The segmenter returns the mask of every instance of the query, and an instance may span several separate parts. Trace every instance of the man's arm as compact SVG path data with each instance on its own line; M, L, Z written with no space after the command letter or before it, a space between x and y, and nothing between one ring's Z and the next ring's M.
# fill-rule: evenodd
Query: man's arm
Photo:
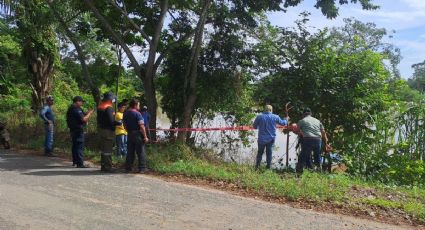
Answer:
M117 126L122 124L122 122L121 121L117 121L114 117L114 112L112 107L109 107L106 112L107 112L108 119L110 124L112 124L112 126Z
M328 145L328 138L326 133L324 129L321 129L321 133L323 141L324 141L325 145Z
M40 113L40 117L44 120L43 121L50 124L51 122L51 121L47 119L46 114L48 111L48 107L46 106L44 107L43 108Z
M146 131L145 126L143 121L141 122L139 122L139 127L140 131L142 134L144 138L144 141L145 143L148 142L147 134Z
M92 109L91 109L86 113L88 114L85 114L82 118L82 122L87 123L92 114L93 114L94 110Z
M254 121L253 126L254 129L257 129L258 128L259 118L258 116L257 116Z
M288 116L283 119L282 119L278 116L276 114L277 118L277 123L281 125L287 125L289 122L289 116Z

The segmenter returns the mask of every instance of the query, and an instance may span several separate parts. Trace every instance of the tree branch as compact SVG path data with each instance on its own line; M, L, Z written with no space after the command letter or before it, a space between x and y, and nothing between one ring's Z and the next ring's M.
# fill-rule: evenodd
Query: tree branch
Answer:
M97 105L98 104L100 99L100 91L95 85L89 73L88 67L86 63L86 55L83 49L74 33L69 29L68 25L65 21L60 15L58 11L54 8L52 1L47 1L47 3L57 19L62 26L66 34L66 36L70 39L74 46L77 52L77 55L81 65L83 74L88 83L95 101Z
M146 39L150 45L152 42L152 41L149 37L143 30L141 27L136 24L132 18L130 18L128 13L125 8L125 6L123 10L118 4L116 4L115 0L110 0L111 3L116 9L120 11L122 15L124 15L126 18L130 23L137 31L141 33L142 37ZM124 2L123 3L124 5Z
M84 0L84 1L94 14L96 18L100 21L104 28L111 34L113 38L123 49L127 56L130 60L131 64L135 70L137 76L141 76L141 68L135 57L129 48L123 40L113 29L108 21L104 18L96 7L91 0Z

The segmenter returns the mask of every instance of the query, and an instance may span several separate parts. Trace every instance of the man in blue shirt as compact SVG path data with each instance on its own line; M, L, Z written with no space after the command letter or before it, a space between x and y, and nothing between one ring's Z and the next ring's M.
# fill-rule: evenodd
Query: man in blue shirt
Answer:
M141 113L143 117L146 131L147 134L149 139L150 139L150 137L149 124L151 115L150 114L148 111L148 110L147 106L143 106L142 110L141 108Z
M126 172L131 172L134 160L136 154L138 158L138 173L146 173L146 158L145 145L148 141L146 130L144 124L144 119L139 111L140 107L140 102L134 98L130 103L130 108L124 113L123 120L124 126L128 133L127 153L126 162Z
M45 139L44 143L45 155L48 156L54 156L53 154L54 132L54 128L55 118L54 114L52 110L52 107L54 103L54 99L53 97L49 95L46 99L46 104L42 109L40 113L40 117L41 117L45 125Z
M283 125L288 125L289 116L282 120L279 116L272 113L273 109L271 105L265 105L265 112L257 116L254 122L253 127L258 130L258 151L256 159L256 169L258 169L260 165L265 148L266 150L266 156L267 168L271 170L272 153L272 149L274 145L276 134L276 124Z
M84 127L93 113L92 109L85 113L83 112L82 108L81 108L84 102L83 98L79 96L73 97L73 104L69 108L67 112L66 119L68 127L69 127L72 141L72 155L73 165L79 168L85 168L88 167L84 165L83 151L84 149Z

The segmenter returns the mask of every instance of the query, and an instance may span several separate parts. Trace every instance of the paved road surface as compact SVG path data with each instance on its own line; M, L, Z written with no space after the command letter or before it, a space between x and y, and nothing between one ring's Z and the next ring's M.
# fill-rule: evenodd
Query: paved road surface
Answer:
M296 229L401 229L401 227L387 225L370 221L335 215L297 209L284 205L280 205L233 196L220 191L210 190L168 182L150 176L127 174L102 174L95 169L76 169L70 166L71 162L65 162L59 159L17 154L10 151L0 150L0 229L134 229Z

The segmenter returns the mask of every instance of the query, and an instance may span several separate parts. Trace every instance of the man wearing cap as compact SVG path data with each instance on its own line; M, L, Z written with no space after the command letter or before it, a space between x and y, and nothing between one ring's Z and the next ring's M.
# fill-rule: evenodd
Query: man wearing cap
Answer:
M66 115L66 119L68 127L70 131L72 142L72 155L73 165L77 166L77 168L85 168L88 167L84 165L83 151L84 149L84 127L93 113L93 110L91 109L86 113L83 112L82 108L81 108L84 102L83 98L81 96L77 96L73 98L73 104L69 108Z
M115 137L115 127L123 123L115 120L114 113L113 104L116 100L116 97L111 93L109 92L104 94L101 102L97 108L97 116L98 132L100 140L101 148L101 171L106 172L112 172L112 161L113 145Z
M136 153L138 160L139 173L146 173L146 159L145 144L148 140L144 124L144 120L143 117L139 111L140 107L140 102L134 98L130 103L130 107L124 114L123 120L125 128L128 132L127 154L126 161L126 171L131 173L134 160Z
M318 168L320 167L321 155L322 140L324 141L324 145L328 147L328 140L323 124L316 118L312 117L312 113L310 109L306 108L303 112L303 119L298 122L298 127L302 138L301 147L301 151L298 162L297 167L297 172L302 172L304 167L312 169L313 167L311 160L311 153L313 152L314 163Z
M45 135L44 148L44 152L46 156L54 156L53 154L54 132L54 128L55 118L54 114L52 110L52 107L54 103L54 97L50 95L46 97L46 103L45 105L40 112L40 116L42 119L44 123L45 127Z
M266 150L266 158L267 168L271 170L272 153L272 149L275 141L276 133L276 124L283 125L288 125L289 116L282 120L278 115L272 113L273 109L271 105L265 105L265 111L261 114L257 116L254 122L253 127L258 130L258 151L256 159L256 164L255 168L258 169L260 165L265 148Z

